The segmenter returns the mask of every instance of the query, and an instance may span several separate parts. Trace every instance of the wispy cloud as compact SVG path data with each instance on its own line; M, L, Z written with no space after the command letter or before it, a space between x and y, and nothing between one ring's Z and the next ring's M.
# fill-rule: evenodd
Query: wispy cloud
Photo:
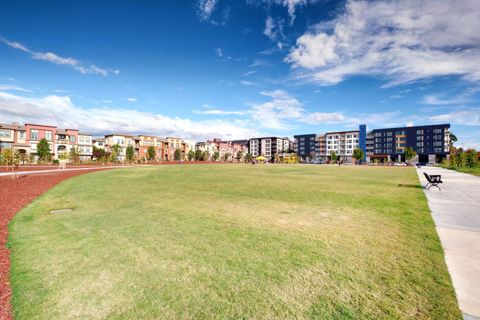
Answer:
M480 108L468 108L466 109L460 109L451 111L446 113L435 115L430 117L430 121L438 122L451 123L460 125L471 126L480 126Z
M215 54L216 53L218 57L223 57L223 52L221 48L216 48L215 50Z
M214 14L218 7L218 0L198 0L197 5L197 15L200 21L204 22L208 22L214 25L221 26L225 25L229 19L230 13L230 7L226 7L217 14L216 13L216 18L212 18Z
M356 1L348 0L344 13L339 15L335 19L317 25L297 39L297 43L291 50L286 59L298 72L298 77L324 85L336 84L353 75L374 75L387 79L386 87L407 83L423 79L441 76L456 75L468 81L480 81L480 7L475 0L460 1L450 0L401 0Z
M256 73L256 70L253 70L246 72L242 74L242 76L247 77L252 75Z
M256 86L258 85L254 82L245 80L241 80L240 82L242 85L251 86Z
M28 92L32 92L32 90L26 89L25 88L14 85L6 84L0 84L0 91L11 91Z
M93 64L86 65L78 60L70 57L63 57L51 52L44 52L34 51L26 47L26 46L15 41L11 41L4 38L0 36L0 41L10 47L30 54L32 58L38 60L47 61L54 64L68 66L79 72L83 74L93 74L106 76L111 73L115 74L119 74L120 70L115 70L103 68L97 66Z
M203 110L193 110L193 112L197 114L210 115L244 115L248 112L245 111L227 110L220 109L206 104L203 105Z
M440 93L436 94L424 95L422 103L430 105L444 105L463 104L471 102L475 94L480 93L480 87L473 87L462 90L458 95L451 96L447 93Z
M284 28L284 21L281 19L274 20L271 16L268 16L265 21L265 27L263 33L266 36L271 40L276 43L277 47L281 50L284 46L283 41L285 39L285 35L283 30Z
M133 102L131 103L136 102L138 101L136 98L128 97L130 98L125 98L123 99L129 102Z

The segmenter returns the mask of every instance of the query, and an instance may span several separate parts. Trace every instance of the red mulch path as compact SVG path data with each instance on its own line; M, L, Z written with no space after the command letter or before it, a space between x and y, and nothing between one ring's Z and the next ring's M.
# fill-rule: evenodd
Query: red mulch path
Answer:
M9 272L10 266L9 255L9 251L6 246L8 231L8 224L15 214L37 197L52 187L64 180L77 175L88 173L94 170L89 171L75 171L21 175L21 172L18 180L12 180L10 176L5 177L0 177L0 320L8 320L12 319L12 310L10 302L12 292L9 283Z

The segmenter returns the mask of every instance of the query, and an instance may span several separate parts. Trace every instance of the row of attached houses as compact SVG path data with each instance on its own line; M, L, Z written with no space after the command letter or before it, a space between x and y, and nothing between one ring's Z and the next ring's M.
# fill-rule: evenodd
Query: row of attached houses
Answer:
M223 141L220 139L214 139L209 141L201 142L196 142L195 149L207 153L209 159L211 160L215 153L218 152L218 159L222 161L227 161L231 162L236 161L239 154L243 156L248 153L248 147L245 141Z
M62 129L55 126L32 124L27 123L23 125L16 123L10 124L0 124L0 149L10 148L18 151L23 158L32 157L35 161L38 159L37 146L40 140L44 138L46 139L50 147L52 159L58 159L62 153L69 152L73 148L77 148L80 161L90 160L92 153L92 135L80 132L76 129Z
M402 127L375 129L368 131L366 125L361 124L358 130L331 132L320 134L307 134L294 136L295 140L295 151L304 161L315 160L321 160L326 161L331 160L332 153L336 154L340 160L347 163L352 162L353 152L357 147L364 152L364 162L379 161L405 161L404 154L405 148L410 147L417 153L417 157L412 161L425 162L439 162L443 159L447 158L450 151L450 125L446 124L415 126L410 125Z

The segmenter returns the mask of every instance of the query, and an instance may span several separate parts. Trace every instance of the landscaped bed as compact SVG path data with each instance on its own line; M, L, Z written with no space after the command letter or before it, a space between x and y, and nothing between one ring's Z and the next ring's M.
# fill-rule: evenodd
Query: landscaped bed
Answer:
M175 318L198 319L252 318L395 319L457 319L461 317L443 258L443 253L414 168L262 165L200 166L179 165L112 170L76 177L50 190L16 215L10 226L12 304L17 319L158 319ZM51 210L72 209L55 213Z

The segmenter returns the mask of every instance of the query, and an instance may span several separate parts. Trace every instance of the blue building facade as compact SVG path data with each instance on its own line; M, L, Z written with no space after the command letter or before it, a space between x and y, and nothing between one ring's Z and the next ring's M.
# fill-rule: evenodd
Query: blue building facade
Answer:
M416 151L420 162L431 162L439 158L444 158L449 153L450 133L450 124L441 124L437 125L433 125L375 129L372 131L373 143L373 152L375 156L381 155L388 156L392 158L399 158L404 154L405 148L409 147Z
M312 159L315 157L315 146L316 134L305 134L303 135L296 135L294 136L295 142L295 151L299 157L300 156L305 162L305 160Z
M364 155L363 160L365 162L367 158L367 147L366 143L367 137L367 131L366 126L367 125L363 124L359 126L359 147L363 152Z

